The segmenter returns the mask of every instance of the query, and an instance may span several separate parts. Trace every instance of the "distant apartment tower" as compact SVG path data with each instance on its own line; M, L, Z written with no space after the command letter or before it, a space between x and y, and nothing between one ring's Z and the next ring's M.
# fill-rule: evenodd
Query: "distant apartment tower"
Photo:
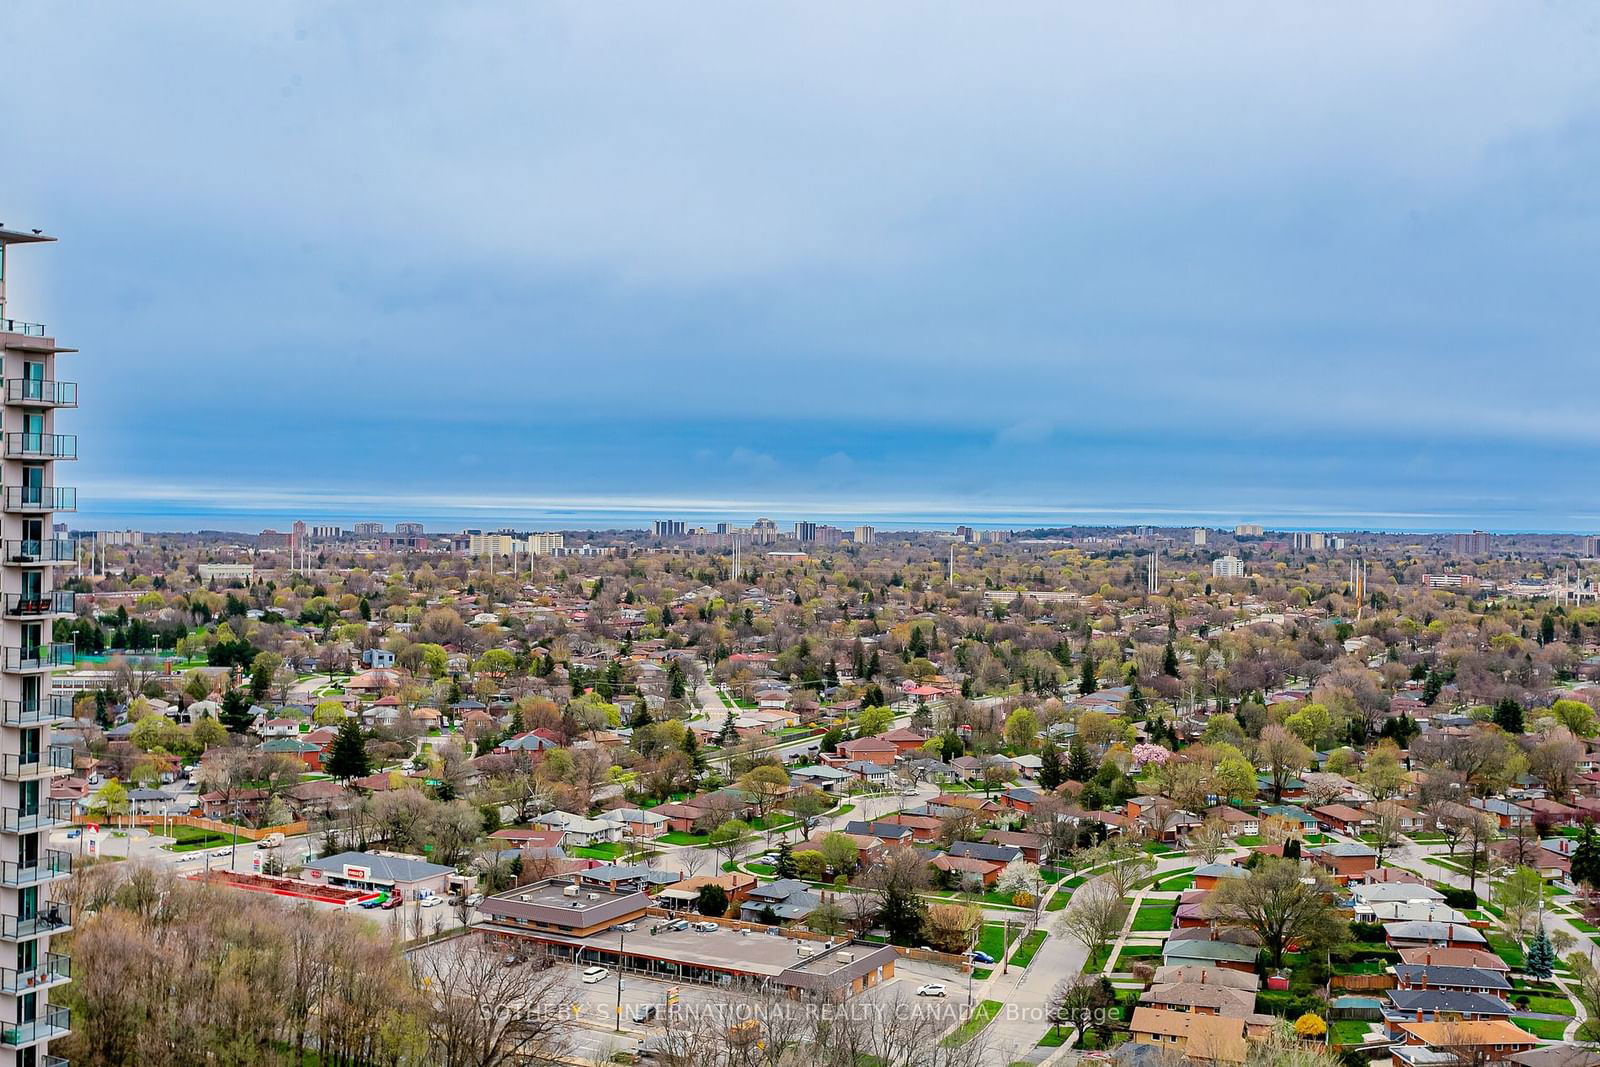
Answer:
M337 540L343 535L343 528L337 525L317 525L311 527L310 532L312 538L316 540Z
M522 547L514 535L503 533L487 533L475 532L468 535L467 553L472 556L510 556L514 550L521 552Z
M396 522L394 533L397 538L417 538L424 536L424 524L417 522Z
M794 524L794 538L802 543L810 543L816 541L818 525L813 522L800 521Z
M1205 528L1194 528L1192 534L1193 544L1196 546L1204 546L1207 544L1208 532Z
M560 533L550 533L533 533L528 536L526 544L526 550L533 555L558 555L564 551L564 535Z
M652 525L652 535L657 538L676 538L686 536L686 522L682 520L655 520Z
M1291 536L1291 543L1294 550L1299 551L1320 551L1326 547L1326 535L1319 532L1294 532Z
M380 536L384 533L384 523L368 521L355 523L352 528L353 535L357 537L368 538Z
M263 530L257 537L257 548L267 549L288 548L291 544L291 535L269 528Z
M97 545L101 547L133 547L142 546L146 540L143 532L132 530L122 530L120 531L99 531L95 533L94 538Z
M1236 578L1243 577L1245 573L1244 562L1238 557L1228 554L1213 560L1212 565L1212 576L1218 578Z
M1583 538L1583 545L1582 554L1586 557L1600 557L1600 536L1591 535Z
M976 538L976 533L975 529L969 526L962 525L957 527L954 532L957 539L965 543L973 543Z
M820 525L815 528L813 540L816 544L826 546L834 546L842 543L845 537L844 531L840 528L830 525Z
M46 1067L64 1062L48 1053L49 1042L69 1033L69 1009L50 1003L50 989L70 980L70 960L50 950L51 937L72 927L72 907L58 896L57 883L71 874L71 854L49 847L52 830L69 823L72 802L51 798L53 780L73 770L73 747L52 740L52 725L71 719L70 696L51 692L52 668L74 663L72 643L51 644L54 619L74 614L74 593L57 588L57 567L75 561L71 541L54 537L54 513L76 511L76 490L58 485L56 462L76 459L76 436L56 433L58 411L77 407L77 384L56 379L58 354L74 351L58 347L44 326L12 319L6 301L7 257L12 247L54 240L37 232L0 230L0 340L4 363L4 454L0 464L0 525L4 526L3 605L0 616L0 792L0 941L9 943L0 973L0 1061L19 1067Z
M1008 531L1000 530L985 530L980 532L978 539L980 543L987 544L995 544L1004 543L1009 540L1010 535Z
M753 544L771 544L777 541L778 535L778 527L776 522L769 518L758 518L752 525L750 532L750 539Z
M876 531L873 526L855 526L852 536L853 541L858 544L869 545L875 544L876 540Z
M1259 524L1240 524L1235 526L1234 531L1234 537L1260 537L1264 536L1264 527Z
M1452 553L1459 555L1477 556L1489 554L1492 550L1492 535L1482 531L1476 530L1469 533L1452 534L1450 541L1450 549Z

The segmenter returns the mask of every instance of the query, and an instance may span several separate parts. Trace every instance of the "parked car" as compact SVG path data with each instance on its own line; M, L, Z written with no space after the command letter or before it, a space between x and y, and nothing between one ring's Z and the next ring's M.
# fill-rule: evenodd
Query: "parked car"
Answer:
M971 953L972 959L976 962L986 964L992 964L996 962L994 957L984 951L976 950Z
M396 890L391 892L387 899L383 901L380 907L384 910L393 910L399 908L403 902L403 896L400 891Z
M383 902L383 897L375 896L367 900L362 901L358 904L361 908L369 910L379 908Z
M636 1023L643 1023L652 1021L658 1017L658 1007L654 1004L641 1004L634 1007L631 1014L632 1020Z
M444 898L438 895L430 894L420 899L420 907L429 908L439 906L444 903Z
M582 984L596 984L605 980L608 976L608 972L606 968L597 966L593 966L586 969L582 972Z
M484 898L482 893L474 892L465 898L464 903L470 907L475 907L482 903Z
M285 839L283 834L279 832L272 832L256 842L257 849L273 849L282 845Z
M919 987L915 994L920 997L937 997L942 998L947 996L947 990L945 984L936 982L934 983L927 983Z
M719 924L709 921L704 921L693 924L693 929L703 932L713 932L720 929Z

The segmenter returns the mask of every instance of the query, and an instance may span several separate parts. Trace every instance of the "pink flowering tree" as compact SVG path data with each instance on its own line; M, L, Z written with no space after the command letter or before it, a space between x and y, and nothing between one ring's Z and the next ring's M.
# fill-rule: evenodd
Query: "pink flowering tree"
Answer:
M1148 743L1140 743L1135 745L1131 753L1133 770L1137 771L1147 765L1164 766L1172 757L1174 753L1162 746Z

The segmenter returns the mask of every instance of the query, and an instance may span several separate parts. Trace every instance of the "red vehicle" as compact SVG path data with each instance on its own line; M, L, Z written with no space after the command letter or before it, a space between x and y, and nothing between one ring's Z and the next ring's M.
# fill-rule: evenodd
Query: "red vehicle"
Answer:
M392 910L400 907L403 902L403 894L398 889L390 890L388 897L380 906L382 910Z

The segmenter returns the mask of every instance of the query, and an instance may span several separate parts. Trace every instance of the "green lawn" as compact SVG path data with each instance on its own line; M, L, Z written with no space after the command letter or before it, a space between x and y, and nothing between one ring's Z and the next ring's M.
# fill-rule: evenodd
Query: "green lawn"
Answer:
M941 1042L946 1047L955 1047L964 1045L984 1029L1003 1008L1002 1002L991 1000L983 1000L975 1008L972 1016L961 1024Z
M1560 996L1535 995L1529 997L1529 1001L1526 1011L1573 1016L1573 1006L1567 998ZM1520 1002L1520 995L1513 998Z
M1134 961L1154 957L1159 959L1162 953L1162 946L1156 945L1135 945L1131 944L1123 946L1111 968L1113 972L1125 971Z
M1544 1040L1558 1040L1563 1037L1570 1020L1556 1020L1514 1019L1514 1023Z
M670 831L661 835L658 839L665 843L677 845L702 845L706 843L706 836L701 834L689 833L677 831Z
M1176 891L1184 891L1193 887L1193 869L1171 872L1163 877L1161 881L1154 886L1156 890L1165 892Z
M188 852L213 847L237 845L247 847L254 844L250 839L231 834L221 833L185 825L171 826L167 836L173 837L175 844L166 847L171 852Z
M1360 1045L1372 1025L1369 1021L1346 1019L1332 1021L1331 1043L1335 1045Z
M1173 927L1176 907L1175 902L1148 902L1141 905L1134 918L1131 930L1135 931L1148 932L1169 930Z
M998 961L1002 956L1006 942L1006 926L1001 923L985 923L975 949L986 953ZM1010 936L1014 944L1017 935L1015 931Z
M592 859L611 861L615 859L619 853L620 847L617 843L603 842L598 844L573 847L570 851L576 856Z
M1033 930L1027 934L1014 952L1011 961L1011 965L1019 967L1026 967L1030 962L1048 935L1045 930Z
M1489 933L1487 938L1490 949L1502 958L1512 969L1520 970L1524 964L1524 955L1520 946L1509 937L1499 934Z
M1566 920L1573 926L1586 934L1600 933L1600 929L1584 920L1576 917L1571 917Z

